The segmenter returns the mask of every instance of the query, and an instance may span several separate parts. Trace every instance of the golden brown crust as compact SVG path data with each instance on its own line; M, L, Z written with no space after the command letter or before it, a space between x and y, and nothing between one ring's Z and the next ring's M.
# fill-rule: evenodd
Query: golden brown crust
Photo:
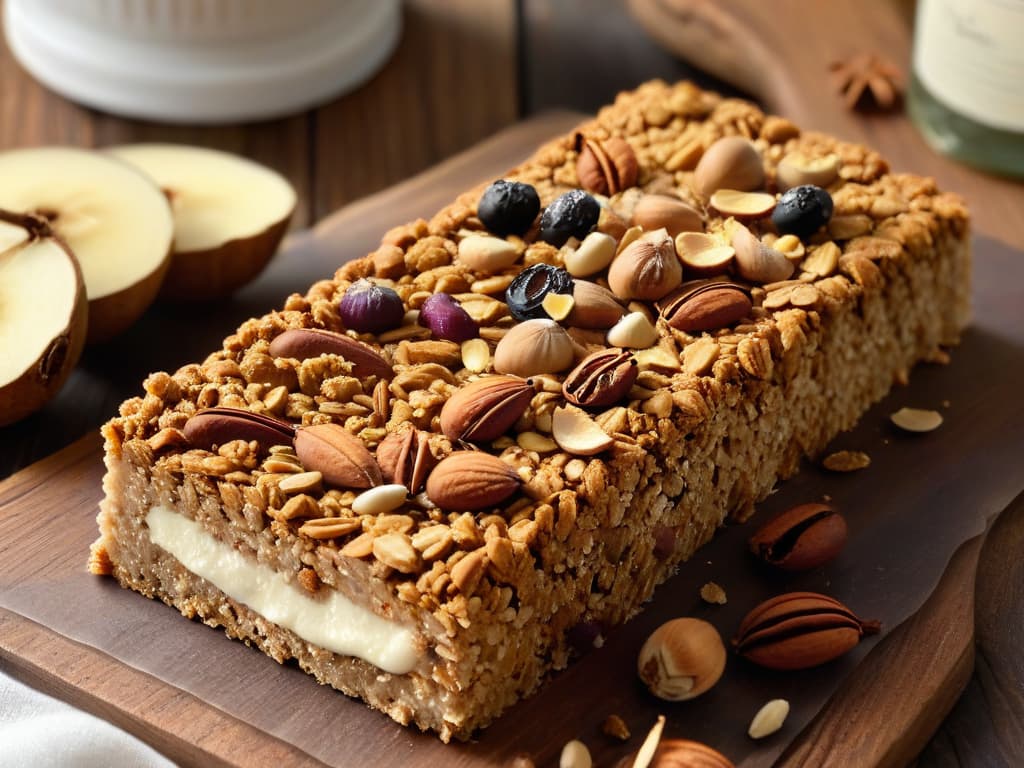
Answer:
M515 273L534 263L562 264L564 252L527 234L508 238L522 258L497 274L475 273L457 258L460 238L483 229L475 210L484 186L469 191L433 217L389 230L379 249L288 300L282 310L246 322L203 362L146 378L144 396L127 401L105 431L111 473L129 468L147 480L132 493L148 503L168 503L281 569L294 571L310 593L325 586L357 594L350 581L361 579L378 598L391 600L408 621L428 626L439 655L434 682L445 691L467 690L458 716L414 716L421 726L462 737L535 688L546 669L565 665L567 630L581 622L618 623L631 616L678 564L709 538L728 513L743 517L769 490L885 393L894 378L955 340L968 314L967 212L958 197L938 192L931 179L888 173L885 161L871 150L800 129L747 103L701 91L692 85L652 82L621 96L578 130L598 140L614 135L626 139L638 157L640 186L615 195L603 213L598 229L621 237L640 192L670 192L703 208L690 189L694 168L706 148L723 135L751 138L763 156L770 189L780 160L791 153L839 156L839 177L830 187L836 211L828 230L792 247L799 264L791 280L751 287L755 308L737 327L690 334L658 321L658 343L638 355L641 370L625 402L595 411L595 420L614 440L613 448L593 459L565 452L551 439L553 411L563 403L560 375L535 376L537 392L511 432L483 445L517 471L523 489L503 508L479 512L438 509L422 499L390 514L358 514L351 508L357 492L334 488L281 489L281 480L304 469L293 455L234 440L211 451L181 445L180 431L192 414L209 406L244 408L300 424L339 423L373 449L389 433L416 427L428 434L430 453L438 459L454 449L439 427L440 409L460 385L477 375L463 367L461 349L412 324L378 336L349 334L376 346L395 369L391 382L354 376L350 364L335 354L304 360L270 357L269 342L288 328L319 328L343 332L338 301L351 282L365 275L393 288L412 311L436 291L454 294L480 323L491 348L514 323L500 297ZM571 134L550 142L507 177L534 184L544 205L577 184L575 143ZM100 513L106 548L129 561L130 549L111 545L116 518L146 513L116 487ZM372 543L385 535L408 544L402 570L391 568ZM581 355L604 346L603 332L569 329ZM509 627L516 627L524 652L497 652ZM118 574L123 583L160 595L159 585ZM708 232L722 232L729 223L706 210ZM495 691L493 683L514 675L518 684Z

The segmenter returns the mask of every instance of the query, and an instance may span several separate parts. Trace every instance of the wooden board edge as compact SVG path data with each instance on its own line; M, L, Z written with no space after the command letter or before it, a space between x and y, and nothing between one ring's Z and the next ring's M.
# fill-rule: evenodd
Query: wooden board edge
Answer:
M984 535L969 540L955 553L936 588L919 610L875 647L808 726L793 741L776 764L781 768L810 768L825 765L869 765L887 768L907 765L919 754L956 702L973 674L975 649L975 584ZM884 718L877 715L880 708L885 710Z
M0 608L0 664L7 673L26 684L113 724L132 734L182 766L239 767L247 765L325 765L304 752L223 712L198 698L89 646L71 640L13 612Z

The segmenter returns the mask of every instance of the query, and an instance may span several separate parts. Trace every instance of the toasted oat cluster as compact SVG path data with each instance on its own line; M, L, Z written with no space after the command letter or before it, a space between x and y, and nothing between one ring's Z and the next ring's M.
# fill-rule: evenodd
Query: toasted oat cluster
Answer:
M94 560L121 582L252 642L280 661L293 656L317 678L384 710L397 720L463 738L537 687L546 673L567 663L571 634L589 636L626 619L730 514L741 518L808 454L815 455L919 360L939 358L967 321L969 286L966 210L959 198L938 192L931 179L891 174L876 152L799 128L748 103L680 85L651 82L621 97L573 134L554 140L499 182L469 191L433 217L390 230L377 250L286 301L284 308L246 322L203 362L147 377L144 396L127 401L104 430L109 471ZM332 590L415 632L421 657L404 672L384 674L365 659L311 654L300 633L271 623L147 539L147 513L157 504L171 509L289 578L315 602Z

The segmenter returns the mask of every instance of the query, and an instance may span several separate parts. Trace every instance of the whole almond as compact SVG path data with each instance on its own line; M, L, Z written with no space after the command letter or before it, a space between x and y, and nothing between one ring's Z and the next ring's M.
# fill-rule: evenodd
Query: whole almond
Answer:
M766 523L749 540L751 551L765 562L787 571L795 571L811 569L830 561L839 554L847 539L847 525L842 515L828 505L819 503L808 503L791 508Z
M517 474L509 465L492 455L475 451L457 451L444 459L436 466L427 479L426 492L429 499L441 509L461 511L473 511L491 508L503 502L519 489L521 482Z
M625 397L636 380L638 373L637 362L631 353L622 349L608 349L593 353L580 362L575 369L567 375L563 385L563 393L569 402L583 406L605 406L614 404Z
M534 396L535 390L529 381L518 376L497 375L481 378L462 387L443 405L440 416L440 425L444 434L452 441L488 442L502 435L519 419Z
M663 318L674 328L690 333L715 330L733 325L749 315L752 308L752 301L746 289L733 283L721 282L701 282L696 285L687 284L658 303Z
M613 136L601 140L577 134L575 139L578 156L576 169L580 186L590 192L611 196L637 184L639 168L636 156L630 144L621 137Z
M611 291L598 284L585 280L579 279L574 281L573 290L573 308L566 320L569 325L581 328L605 330L612 327L628 312Z
M847 607L835 599L822 594L807 592L791 592L765 601L753 609L743 620L732 643L738 653L758 665L773 669L792 670L814 667L840 657L855 647L864 635L878 633L881 624L874 621L862 621Z
M404 431L390 433L377 445L376 456L377 462L381 469L384 482L404 485L410 493L415 494L421 490L428 474L437 462L429 447L429 439L427 433L412 427Z
M291 445L296 430L291 424L260 414L241 409L222 407L215 407L200 411L188 419L182 431L189 445L209 450L235 440L256 441L264 451L275 445Z
M647 232L664 228L673 238L682 232L703 232L704 224L701 213L694 207L677 198L665 195L647 194L640 199L633 210L632 223L640 226Z
M761 155L752 142L740 136L729 136L717 140L705 152L694 170L693 183L694 191L704 200L709 199L714 192L722 188L743 191L750 191L762 188L765 182L765 173Z
M392 366L372 348L346 335L319 329L290 329L275 337L269 346L269 354L273 357L292 358L302 360L318 357L323 354L334 354L340 356L352 364L354 375L358 378L364 378L373 375L383 379L390 379L393 375Z
M339 424L327 423L298 428L294 442L296 454L306 469L321 472L325 483L342 488L363 489L382 484L382 475L379 466L362 441Z

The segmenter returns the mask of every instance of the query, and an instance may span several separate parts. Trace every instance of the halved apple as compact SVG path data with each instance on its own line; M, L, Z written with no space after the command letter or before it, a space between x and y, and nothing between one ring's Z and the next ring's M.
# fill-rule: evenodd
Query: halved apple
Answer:
M169 262L174 221L166 198L152 181L133 167L101 153L65 147L44 147L0 152L0 208L21 213L36 213L49 221L54 232L68 245L80 264L89 303L88 342L105 341L132 325L154 300Z
M0 360L0 427L15 422L39 409L57 393L80 357L86 336L88 307L80 266L65 245L56 237L46 219L0 211Z
M165 192L170 200L175 222L174 256L161 295L178 300L204 300L226 296L255 278L264 268L276 252L296 205L296 194L291 185L278 173L254 162L225 152L192 146L163 144L140 144L115 147L108 150L114 156L132 164L151 177Z

